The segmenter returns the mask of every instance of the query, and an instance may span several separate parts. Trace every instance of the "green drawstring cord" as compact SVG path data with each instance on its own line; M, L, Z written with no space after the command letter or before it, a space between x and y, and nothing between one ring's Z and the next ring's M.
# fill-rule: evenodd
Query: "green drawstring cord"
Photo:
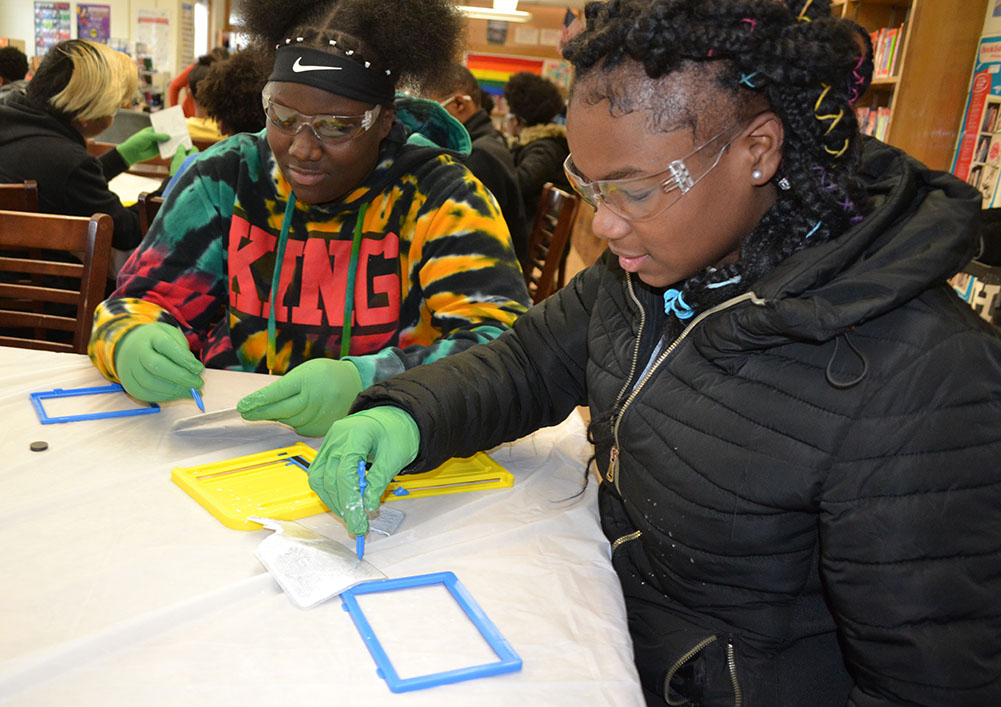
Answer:
M269 309L267 329L267 346L266 359L269 374L273 373L276 363L276 333L275 298L278 290L284 254L296 201L295 194L291 190L284 214L277 248L276 259L269 298ZM349 267L341 345L340 357L347 356L350 347L351 321L353 311L354 289L363 223L368 203L361 204L355 226Z
M279 284L281 271L287 239L296 202L295 194L290 190L284 214L277 247L276 260L274 268L269 299L269 309L267 329L267 342L266 361L269 374L272 374L276 363L276 334L275 299Z
M339 358L347 356L349 352L352 322L353 305L357 267L364 218L367 210L368 202L363 202L360 207L354 231L348 275L341 343Z

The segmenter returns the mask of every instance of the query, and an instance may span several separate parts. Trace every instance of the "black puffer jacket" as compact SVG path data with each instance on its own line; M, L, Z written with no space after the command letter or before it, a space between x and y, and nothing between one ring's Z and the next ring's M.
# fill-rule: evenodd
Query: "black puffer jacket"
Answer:
M741 296L695 319L642 380L638 380L658 337L659 296L629 278L608 256L524 316L497 341L415 370L363 393L357 407L393 403L412 412L422 432L422 447L415 471L508 440L558 421L585 399L595 415L627 399L615 426L617 459L609 469L610 448L599 448L601 518L623 586L639 672L653 704L666 686L698 704L776 707L912 705L1001 706L1001 338L944 284L972 253L979 207L978 193L949 175L930 171L901 153L874 141L867 143L864 170L876 210L843 237L796 253Z
M551 123L530 126L523 129L513 149L513 155L525 209L525 215L529 225L533 222L538 206L543 186L549 181L562 190L572 193L572 189L564 173L563 164L569 152L565 126Z
M88 153L85 140L80 133L69 124L31 102L25 95L17 95L0 105L0 184L34 180L38 183L40 211L47 213L86 216L96 213L108 213L114 221L113 247L126 250L136 247L141 239L137 206L125 207L116 194L109 189L108 181L127 169L128 165L115 148L96 158Z

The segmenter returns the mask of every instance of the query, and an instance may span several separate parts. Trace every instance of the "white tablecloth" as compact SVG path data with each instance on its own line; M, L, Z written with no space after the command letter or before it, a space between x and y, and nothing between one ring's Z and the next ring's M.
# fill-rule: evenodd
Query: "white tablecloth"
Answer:
M273 424L253 425L254 436L183 436L171 433L171 422L198 412L192 401L174 401L152 416L41 425L29 401L29 392L105 384L86 357L0 347L0 690L0 702L15 705L445 705L642 705L620 592L597 521L594 479L578 497L587 450L582 424L575 414L562 424L490 453L516 476L514 488L393 501L408 517L392 538L369 534L365 558L391 578L452 570L525 663L519 672L399 694L390 693L338 597L309 610L296 609L252 554L269 531L239 531L225 527L170 480L170 468L225 459L305 441L316 448L321 440L301 438L288 428ZM257 374L206 371L203 395L208 411L228 407L269 380ZM298 521L353 548L354 542L337 519L326 513ZM51 405L63 413L103 408L96 395ZM404 611L392 619L401 632L427 625L417 601L411 618ZM424 641L431 655L450 637L447 626ZM31 452L30 442L46 440L47 451Z

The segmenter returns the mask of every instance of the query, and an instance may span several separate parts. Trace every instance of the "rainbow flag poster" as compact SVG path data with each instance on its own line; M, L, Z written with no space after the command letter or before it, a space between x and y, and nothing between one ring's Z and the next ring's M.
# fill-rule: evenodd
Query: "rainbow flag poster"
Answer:
M502 95L504 86L512 75L523 71L541 75L543 68L544 60L535 58L477 53L467 53L466 58L466 66L472 73L484 91L493 95Z

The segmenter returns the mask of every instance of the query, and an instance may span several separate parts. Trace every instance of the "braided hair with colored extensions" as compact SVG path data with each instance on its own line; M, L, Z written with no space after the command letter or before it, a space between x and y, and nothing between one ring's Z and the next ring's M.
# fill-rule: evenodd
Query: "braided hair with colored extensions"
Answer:
M798 250L835 238L863 219L868 204L858 174L862 147L853 105L869 86L872 72L872 48L867 33L852 22L831 17L829 0L613 0L587 4L585 30L568 43L563 52L576 71L570 99L594 105L606 100L615 116L645 110L651 115L652 129L668 132L688 127L699 145L736 119L745 120L766 109L780 118L784 132L781 165L772 179L778 198L753 229L740 240L739 259L717 267L709 267L672 286L691 313L683 321L674 316L667 317L664 335L669 340L677 336L692 316L752 288L756 281ZM607 440L615 409L595 416L588 431L593 441ZM667 91L661 82L668 76L687 90Z
M785 130L784 161L774 180L781 185L776 205L741 243L741 260L726 267L689 278L681 292L691 307L722 300L748 285L796 251L812 243L826 242L862 219L866 199L856 175L860 162L861 144L853 103L867 89L873 69L868 35L853 23L831 17L829 0L613 0L607 3L590 3L587 8L587 29L568 44L564 54L575 68L574 93L587 92L587 101L609 100L618 111L651 110L675 114L685 106L664 110L673 97L646 92L628 96L629 88L617 84L611 73L625 61L637 61L653 80L680 70L710 74L721 95L727 96L738 114L761 101L781 118ZM698 138L709 137L719 121L704 121L699 106L691 106L687 118ZM729 280L740 274L740 283L704 292L705 285Z

